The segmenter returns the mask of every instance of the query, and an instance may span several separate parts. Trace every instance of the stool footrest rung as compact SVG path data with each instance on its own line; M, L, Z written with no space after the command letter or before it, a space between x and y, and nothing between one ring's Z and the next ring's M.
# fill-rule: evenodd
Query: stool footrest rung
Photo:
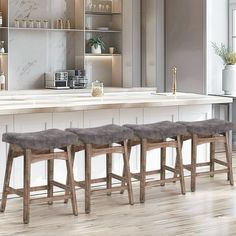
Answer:
M196 173L196 176L204 176L216 174L228 173L228 169L222 169L220 170L211 171L203 172Z
M164 169L171 172L175 173L177 170L169 166L165 166Z
M8 187L7 190L8 193L11 194L15 194L21 197L23 197L23 188L17 189L10 187ZM32 187L30 188L30 192L35 192L44 190L48 190L48 186L47 185L43 185L43 186Z
M127 185L120 187L113 187L109 189L92 189L91 192L94 192L97 193L95 192L99 193L97 192L104 193L108 193L120 191L126 189L127 189Z
M91 179L90 183L93 184L106 182L107 180L107 178L99 178L97 179ZM75 181L75 184L81 188L85 188L85 181Z
M161 173L161 170L154 170L152 171L146 171L145 174L147 176L159 174ZM135 179L140 180L140 173L131 173L131 176Z
M110 175L111 177L120 181L124 181L127 182L127 178L125 177L124 177L111 173Z
M149 181L144 184L147 186L152 186L168 183L172 183L176 181L178 181L181 179L178 177L174 178L171 178L163 180L157 180Z
M52 184L56 187L66 190L68 190L69 192L70 189L67 185L60 183L56 181L52 181Z
M218 164L223 166L228 167L228 164L226 162L216 159L214 159L214 162Z
M63 200L67 199L71 199L71 195L69 194L65 194L67 195L62 195L50 197L46 197L40 198L30 199L30 204L36 203L40 203L49 202Z
M205 167L210 165L210 162L206 162L202 163L197 163L196 165L197 169L199 167ZM185 169L187 169L189 171L193 170L191 168L191 164L187 164L189 165L183 165Z

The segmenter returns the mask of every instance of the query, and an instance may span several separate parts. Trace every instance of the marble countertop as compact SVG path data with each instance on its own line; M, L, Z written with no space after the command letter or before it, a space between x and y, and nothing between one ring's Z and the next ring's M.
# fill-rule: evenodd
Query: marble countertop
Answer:
M48 112L63 112L81 110L104 109L108 109L154 107L160 107L190 105L213 104L231 103L233 99L225 97L211 96L187 93L178 93L175 96L169 93L156 93L155 88L134 88L130 89L112 88L106 88L104 96L101 98L92 97L89 90L40 90L0 92L0 115L15 114L43 113Z

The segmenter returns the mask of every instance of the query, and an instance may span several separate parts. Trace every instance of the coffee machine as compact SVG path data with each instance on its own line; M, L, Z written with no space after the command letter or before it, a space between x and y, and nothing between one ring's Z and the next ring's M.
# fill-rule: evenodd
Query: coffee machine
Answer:
M83 89L87 88L88 83L88 79L86 78L86 74L85 70L77 69L75 70L68 70L68 86L72 89Z

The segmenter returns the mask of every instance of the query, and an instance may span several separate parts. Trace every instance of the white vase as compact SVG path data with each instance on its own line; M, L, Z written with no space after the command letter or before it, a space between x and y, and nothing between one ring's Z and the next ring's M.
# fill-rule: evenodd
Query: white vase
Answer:
M97 48L94 47L96 46L92 46L91 49L92 54L101 54L102 52L101 47L99 44Z
M222 72L222 88L226 95L236 94L236 65L226 65L224 70Z

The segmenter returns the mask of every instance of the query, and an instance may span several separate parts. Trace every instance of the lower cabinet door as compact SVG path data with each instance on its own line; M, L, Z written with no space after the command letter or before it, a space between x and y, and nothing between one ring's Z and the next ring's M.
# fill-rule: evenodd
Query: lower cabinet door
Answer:
M41 114L31 114L15 115L14 118L14 131L17 132L33 132L40 131L52 128L52 114L47 113L43 113ZM40 162L32 165L31 172L31 186L35 186L39 185L46 184L47 178L47 174L46 161L42 162ZM13 179L13 185L18 188L23 186L23 158L18 158L14 160Z

